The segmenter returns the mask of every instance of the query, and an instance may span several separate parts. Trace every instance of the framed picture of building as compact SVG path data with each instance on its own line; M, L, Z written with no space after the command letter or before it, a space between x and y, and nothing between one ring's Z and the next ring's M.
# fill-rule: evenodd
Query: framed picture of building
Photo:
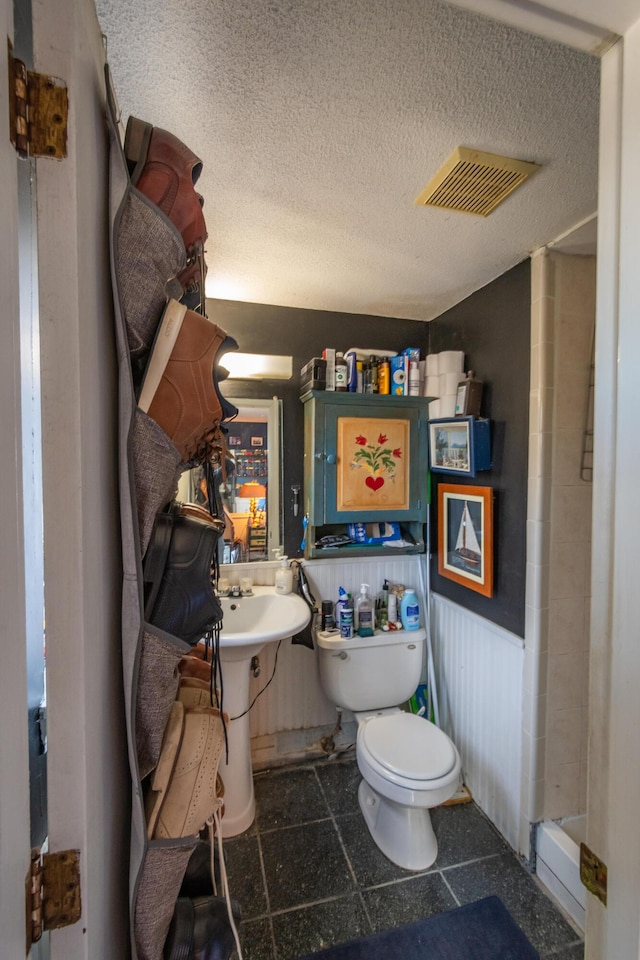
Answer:
M493 488L461 485L438 484L438 571L440 575L487 597L493 596L493 575L494 565L493 542Z
M433 472L450 473L474 477L478 471L489 469L491 465L490 451L489 420L470 416L429 420L429 449L430 467Z

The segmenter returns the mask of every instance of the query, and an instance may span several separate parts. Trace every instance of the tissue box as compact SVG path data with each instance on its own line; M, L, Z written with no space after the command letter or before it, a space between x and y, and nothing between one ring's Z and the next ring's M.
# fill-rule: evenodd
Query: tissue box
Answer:
M401 535L399 522L377 522L365 523L359 522L348 524L348 532L353 541L357 543L375 544L379 544L400 539Z

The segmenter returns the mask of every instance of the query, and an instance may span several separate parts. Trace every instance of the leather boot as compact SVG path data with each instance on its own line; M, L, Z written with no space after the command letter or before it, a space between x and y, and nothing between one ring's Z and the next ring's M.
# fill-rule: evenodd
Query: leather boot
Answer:
M178 669L181 678L193 678L201 680L210 686L211 682L211 664L194 655L186 655L179 660Z
M129 117L126 130L124 149L130 172L131 183L164 213L179 231L183 239L188 258L203 253L207 234L203 211L203 198L193 189L202 171L202 162L188 147L172 134L134 117Z
M237 348L236 342L205 317L185 307L174 300L170 300L164 312L145 372L138 404L141 410L157 423L178 449L183 463L200 462L210 453L210 447L225 415L220 394L214 379L214 366L216 358L222 346L227 350Z
M180 890L180 897L196 898L215 895L211 867L211 844L209 840L199 838L187 865ZM216 890L221 890L221 879L219 865L219 856L217 847L215 844L213 849L214 871Z
M168 511L157 515L149 544L143 560L143 577L145 585L145 620L188 643L195 644L222 621L222 608L214 590L213 576L219 541L219 524L204 511L207 520L182 513L180 504L173 503Z
M165 960L228 960L235 947L234 935L229 920L227 905L224 899L210 896L191 899L182 897L178 899L165 943L163 956ZM234 920L237 926L241 919L240 905L232 899L231 904Z
M217 771L224 744L224 732L220 711L212 707L186 708L178 699L172 706L160 753L158 764L152 776L151 788L146 801L148 835L150 839L174 839L198 834L222 803L217 793Z

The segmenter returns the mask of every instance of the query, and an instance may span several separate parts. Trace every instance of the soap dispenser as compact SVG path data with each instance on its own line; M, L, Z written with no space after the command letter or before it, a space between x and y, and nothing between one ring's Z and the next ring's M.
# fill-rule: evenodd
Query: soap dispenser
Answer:
M275 593L282 595L291 594L293 586L293 573L289 565L288 556L279 557L281 566L277 571L275 577Z
M355 606L355 614L356 628L358 635L362 637L374 635L374 607L372 599L368 594L369 585L362 583L360 590L360 596L357 598Z

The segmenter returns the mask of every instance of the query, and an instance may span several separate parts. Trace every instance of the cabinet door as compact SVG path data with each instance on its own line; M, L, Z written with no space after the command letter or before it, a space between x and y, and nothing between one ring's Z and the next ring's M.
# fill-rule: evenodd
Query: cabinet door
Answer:
M317 413L322 416L324 445L322 455L324 483L324 506L322 523L342 523L359 520L424 521L426 514L427 467L426 462L426 420L419 404L377 398L372 402L325 402Z

